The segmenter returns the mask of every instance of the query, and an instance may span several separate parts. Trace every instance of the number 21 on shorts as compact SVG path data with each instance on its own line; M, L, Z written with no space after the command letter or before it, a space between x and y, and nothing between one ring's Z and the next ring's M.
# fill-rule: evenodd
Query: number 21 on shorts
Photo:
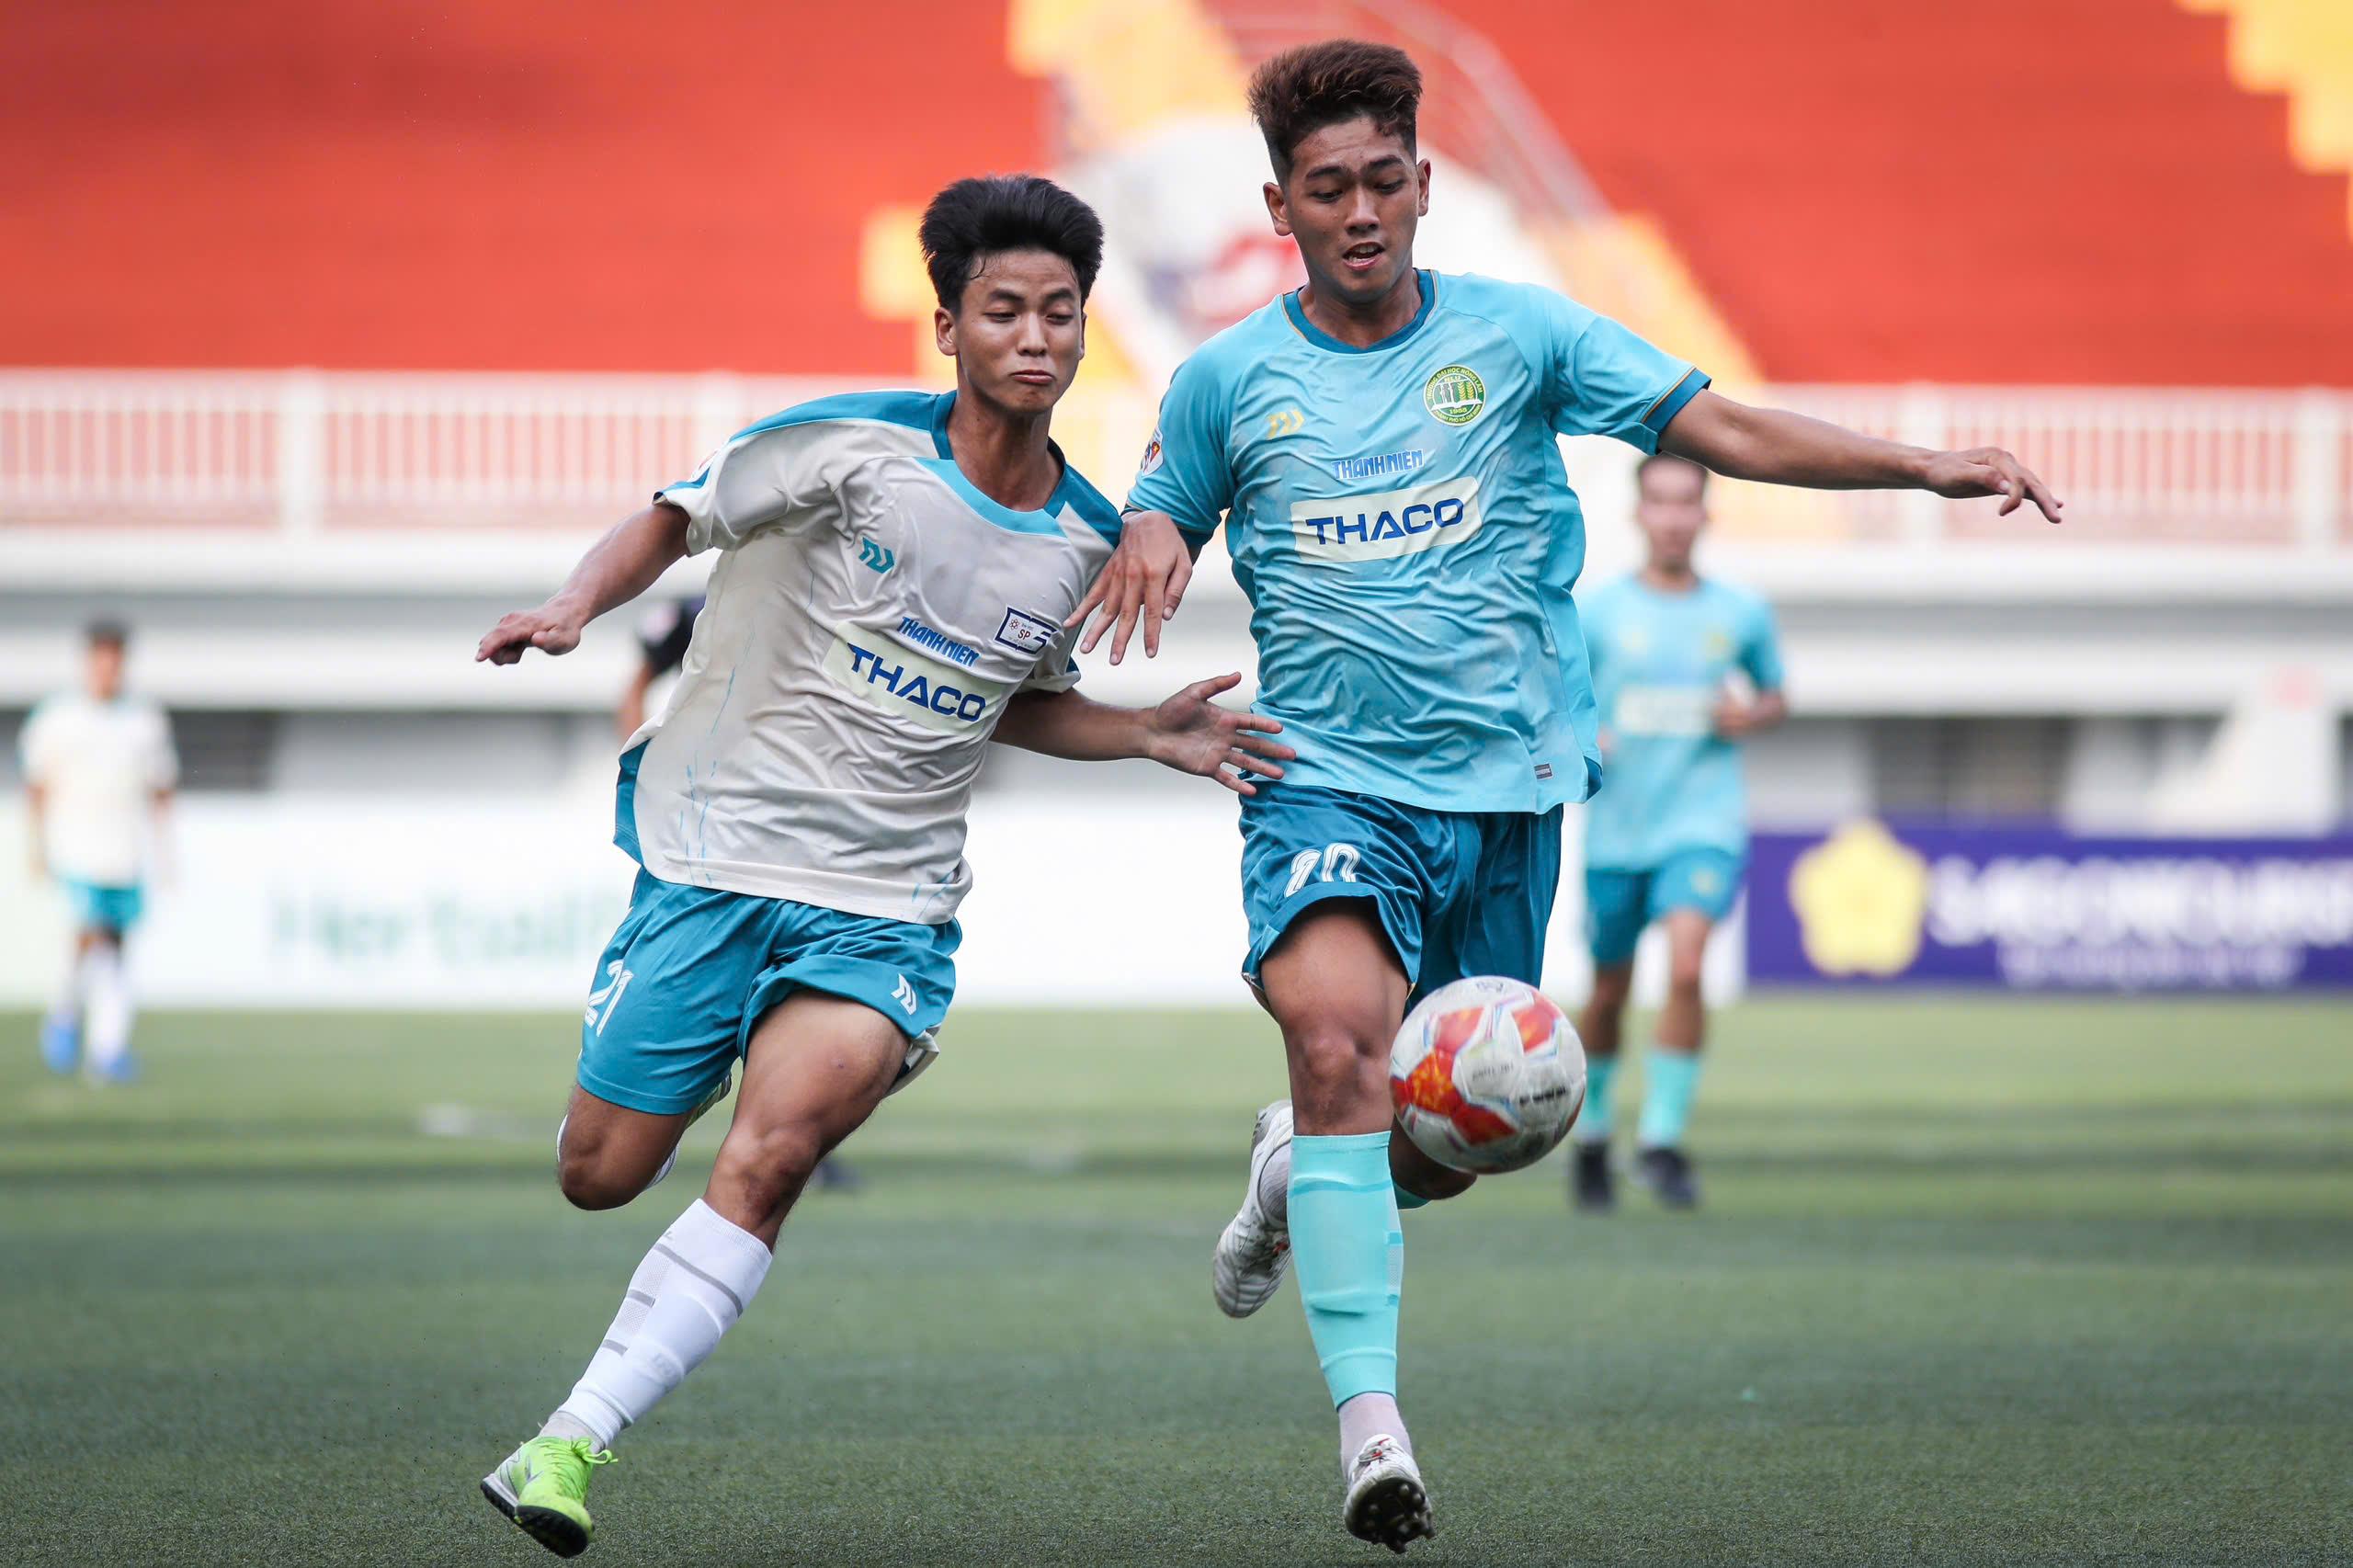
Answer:
M614 959L607 966L608 984L592 989L585 1013L585 1019L600 1037L633 976L633 972L625 969L621 960Z

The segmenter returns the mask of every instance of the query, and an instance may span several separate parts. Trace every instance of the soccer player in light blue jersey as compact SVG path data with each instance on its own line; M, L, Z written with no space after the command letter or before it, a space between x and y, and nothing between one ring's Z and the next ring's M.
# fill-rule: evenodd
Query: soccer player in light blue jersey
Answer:
M642 593L685 552L720 552L675 692L621 754L615 841L641 865L629 909L598 965L558 1157L563 1195L582 1209L618 1208L660 1179L687 1125L743 1080L708 1186L645 1255L581 1378L551 1416L481 1482L488 1501L544 1546L569 1557L591 1543L588 1480L613 1443L708 1358L762 1287L785 1219L820 1161L930 1062L954 990L967 801L992 738L1078 760L1147 756L1246 793L1288 757L1269 722L1210 701L1240 677L1200 682L1150 711L1098 706L1080 694L1064 621L1115 547L1120 519L1051 442L1050 417L1084 355L1084 303L1101 260L1102 229L1091 209L1047 180L1009 176L952 184L926 210L920 233L938 298L937 343L958 365L952 393L858 393L803 404L748 427L601 540L546 605L503 618L477 652L497 665L574 647L586 622Z
M1683 1139L1696 1092L1706 1023L1700 977L1708 936L1737 902L1747 853L1746 807L1738 742L1786 718L1782 667L1771 609L1758 595L1693 570L1693 550L1706 521L1706 468L1662 452L1640 462L1636 517L1647 551L1642 569L1579 597L1596 691L1607 782L1586 812L1586 888L1595 987L1579 1024L1588 1060L1587 1096L1574 1135L1571 1187L1577 1209L1606 1212L1615 1201L1608 1155L1614 1080L1637 940L1653 921L1664 925L1669 946L1668 994L1647 1060L1635 1175L1668 1208L1694 1207L1699 1190Z
M1388 46L1335 40L1273 57L1254 74L1250 104L1274 164L1265 199L1277 233L1296 238L1309 281L1210 341L1176 372L1131 498L1120 548L1081 610L1100 608L1084 646L1113 627L1115 660L1141 618L1148 653L1189 575L1188 557L1222 524L1258 649L1258 710L1283 722L1299 759L1242 807L1243 877L1250 932L1245 971L1282 1029L1293 1094L1259 1113L1244 1205L1217 1244L1211 1280L1221 1309L1239 1317L1265 1302L1295 1254L1309 1327L1340 1423L1345 1528L1399 1551L1433 1529L1427 1497L1395 1398L1402 1208L1457 1195L1472 1183L1392 1135L1387 1059L1406 1006L1418 994L1468 973L1536 980L1558 871L1562 806L1591 796L1601 779L1594 696L1573 591L1584 560L1584 525L1557 449L1558 436L1597 432L1749 479L1827 487L1909 486L2058 508L2040 481L2001 450L1933 453L1722 398L1700 371L1549 290L1415 269L1411 247L1431 186L1415 139L1421 78L1409 57Z

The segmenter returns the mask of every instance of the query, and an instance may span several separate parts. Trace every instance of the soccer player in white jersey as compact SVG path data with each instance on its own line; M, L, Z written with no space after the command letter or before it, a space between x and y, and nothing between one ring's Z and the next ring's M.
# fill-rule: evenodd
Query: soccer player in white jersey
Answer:
M167 720L160 707L123 689L128 631L115 622L98 622L88 629L84 688L50 698L32 711L20 738L21 765L27 781L35 877L52 876L73 903L76 926L70 960L40 1033L40 1054L52 1072L70 1074L79 1063L92 1082L122 1083L135 1074L129 1047L135 1008L126 972L125 939L143 913L145 875L153 851L161 844L178 770Z
M1296 238L1309 282L1209 341L1174 374L1086 644L1115 623L1114 658L1142 612L1148 653L1188 574L1187 560L1222 524L1259 650L1258 710L1283 722L1300 756L1287 776L1243 802L1243 872L1251 937L1244 970L1282 1029L1293 1096L1259 1113L1244 1205L1217 1244L1211 1278L1220 1307L1238 1317L1263 1304L1295 1255L1309 1327L1339 1420L1347 1529L1400 1551L1434 1526L1395 1392L1402 1208L1457 1195L1472 1183L1392 1135L1387 1068L1393 1035L1415 996L1466 973L1500 973L1536 983L1557 873L1562 807L1600 786L1593 693L1572 592L1584 560L1584 528L1555 437L1602 433L1747 479L1824 487L1907 487L2058 506L2040 481L1998 449L1933 453L1725 399L1693 368L1550 290L1415 269L1411 246L1431 187L1415 137L1421 79L1410 58L1388 46L1336 40L1277 55L1254 74L1250 104L1274 165L1264 196L1277 233Z
M1102 228L1090 208L1044 179L1014 176L958 181L929 205L920 234L938 301L937 343L958 367L952 393L865 393L806 403L749 427L596 546L546 606L502 619L478 654L499 664L574 647L585 622L642 592L682 553L720 551L676 689L622 754L616 840L641 863L634 894L595 977L559 1157L562 1190L583 1209L623 1205L656 1179L691 1118L724 1094L740 1058L742 1092L707 1188L645 1256L581 1379L547 1422L483 1481L489 1500L549 1549L571 1556L589 1544L588 1478L618 1436L702 1362L761 1288L784 1219L819 1161L928 1062L953 989L967 801L990 738L1078 760L1146 756L1248 792L1239 767L1273 776L1289 755L1267 721L1210 701L1240 677L1200 682L1151 711L1100 707L1079 695L1065 622L1117 543L1119 515L1049 440L1050 415L1084 355L1084 303L1101 260Z

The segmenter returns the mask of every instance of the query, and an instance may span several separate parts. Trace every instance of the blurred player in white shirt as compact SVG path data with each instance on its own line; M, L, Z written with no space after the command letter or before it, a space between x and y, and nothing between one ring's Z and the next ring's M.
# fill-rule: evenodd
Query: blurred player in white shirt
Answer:
M81 1064L94 1081L123 1083L133 1074L129 1045L134 1008L124 967L124 938L142 911L144 874L163 832L178 770L167 721L158 705L123 691L127 631L118 623L99 622L89 628L84 687L46 699L31 713L19 742L28 801L35 877L53 877L74 904L77 926L69 963L40 1036L43 1060L52 1071L66 1074Z

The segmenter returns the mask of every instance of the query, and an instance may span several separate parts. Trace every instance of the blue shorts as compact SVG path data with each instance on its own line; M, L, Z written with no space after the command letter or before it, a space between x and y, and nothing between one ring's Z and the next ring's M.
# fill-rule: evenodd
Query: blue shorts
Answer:
M80 927L124 932L135 925L143 914L143 890L140 885L108 886L62 877L58 880L72 906L75 921Z
M1417 995L1462 977L1495 973L1537 984L1559 871L1563 812L1463 813L1429 810L1341 790L1258 781L1258 793L1242 801L1243 881L1250 944L1243 973L1256 986L1262 960L1302 911L1329 898L1369 898Z
M1656 867L1642 869L1588 869L1586 874L1588 938L1596 967L1615 968L1631 963L1643 930L1672 910L1693 910L1719 922L1730 913L1739 896L1745 868L1745 857L1721 848L1694 848L1676 852Z
M743 1053L762 1017L798 989L813 990L856 1001L892 1019L910 1039L902 1084L928 1063L937 1052L932 1039L952 999L960 927L851 915L800 903L668 882L640 869L630 907L599 961L585 1015L578 1081L589 1093L616 1105L660 1115L687 1111L701 1100Z

